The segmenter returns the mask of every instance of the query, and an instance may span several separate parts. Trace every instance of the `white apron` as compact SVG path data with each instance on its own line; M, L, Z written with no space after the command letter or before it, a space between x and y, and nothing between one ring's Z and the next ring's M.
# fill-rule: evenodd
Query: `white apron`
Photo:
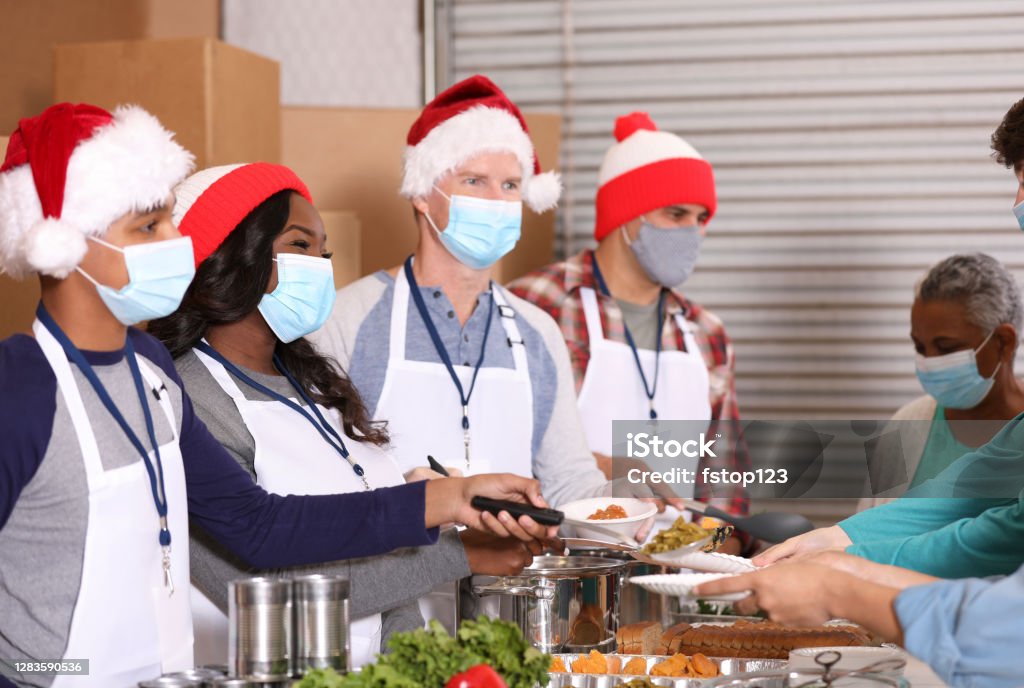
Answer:
M636 365L632 350L628 344L609 340L604 337L597 295L594 289L584 287L580 291L589 338L590 357L578 398L578 403L590 451L613 457L613 420L648 420L650 404ZM692 334L691 325L680 312L674 318L682 332L686 351L661 351L658 363L658 375L654 403L659 420L711 421L709 374L705 360ZM655 369L656 352L640 348L637 353L646 375L652 375ZM672 523L681 513L669 505L665 513L659 516L652 534ZM673 489L680 497L693 497L694 486L672 485Z
M37 320L33 326L34 335L56 376L58 387L68 407L83 459L89 494L89 509L81 580L64 659L90 659L90 676L57 676L51 685L55 688L133 688L141 681L155 678L164 673L192 668L192 633L188 589L189 569L188 522L184 472L176 423L168 391L158 394L165 421L172 428L172 441L159 446L168 508L168 526L172 535L171 572L176 592L170 596L164 584L163 553L158 540L159 523L144 462L140 460L118 469L106 470L67 356L55 337ZM141 356L135 355L145 384L158 391L164 385ZM108 413L101 405L93 413ZM155 453L149 452L155 466Z
M526 353L513 311L508 305L501 288L495 284L492 289L495 308L499 310L506 340L510 342L515 368L481 367L469 404L470 432L470 462L466 464L461 399L444 363L407 360L406 353L407 317L420 317L415 311L409 316L410 287L403 270L399 269L395 279L390 328L390 354L385 378L374 419L387 421L393 452L404 472L428 465L427 454L432 455L443 465L459 468L466 475L505 472L532 478L533 397ZM419 602L425 619L439 619L451 633L455 626L455 584L445 584ZM467 391L473 375L473 366L453 365L454 369ZM502 333L491 330L489 337L500 337Z
M233 400L255 443L254 465L258 484L269 492L284 495L318 495L357 492L366 489L360 477L355 474L350 464L330 445L325 441L307 419L281 402L247 400L238 385L222 364L201 351L192 349L221 387ZM404 478L393 459L374 445L357 442L345 436L339 412L317 405L320 412L343 438L352 459L362 466L371 489L404 484ZM350 632L350 662L354 669L371 662L380 650L382 615L375 614L352 621ZM214 607L215 615L207 613L196 619L196 636L216 635L224 644L223 664L227 659L228 620L226 616ZM293 399L296 403L303 407L303 399Z

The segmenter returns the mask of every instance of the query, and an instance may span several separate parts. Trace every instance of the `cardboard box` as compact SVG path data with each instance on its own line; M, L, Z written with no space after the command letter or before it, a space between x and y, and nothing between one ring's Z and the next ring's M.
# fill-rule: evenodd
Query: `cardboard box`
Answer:
M362 267L364 274L400 264L415 248L418 236L410 203L397 194L401 181L402 159L407 131L420 111L411 109L365 109L285 107L282 113L282 162L292 168L307 184L319 208L345 208L357 214L363 228ZM525 208L522 238L514 251L499 263L494 279L505 282L553 260L554 248L554 212L537 215ZM526 118L544 169L549 169L559 158L560 116L552 114L527 114Z
M38 280L34 275L18 281L0 273L0 339L4 339L16 333L25 333L30 332L36 306L38 302L40 293ZM9 139L5 136L0 136L0 160L5 155Z
M329 211L319 210L327 236L327 247L333 254L331 258L334 272L335 287L339 289L362 276L361 265L361 224L355 213L348 211Z
M62 43L153 38L218 37L220 30L220 1L213 0L0 0L0 14L3 18L3 29L0 33L4 51L4 68L0 72L0 91L5 95L0 101L0 132L7 135L16 128L19 119L35 115L53 103L53 46Z
M124 103L137 103L156 115L167 128L176 133L178 141L196 155L197 170L216 165L256 161L277 162L280 158L279 64L274 61L251 52L208 38L132 41L60 45L55 48L54 101L90 102L108 109Z

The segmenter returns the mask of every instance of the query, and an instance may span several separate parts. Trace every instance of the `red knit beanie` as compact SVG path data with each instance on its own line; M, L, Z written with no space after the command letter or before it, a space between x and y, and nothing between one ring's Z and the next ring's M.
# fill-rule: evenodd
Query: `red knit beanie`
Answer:
M176 201L172 217L182 235L192 237L196 267L213 253L246 216L273 194L286 189L294 190L312 203L312 198L306 186L293 171L285 166L262 162L208 168L192 175L174 189Z
M698 204L708 209L709 218L714 215L717 205L712 167L689 143L672 133L660 131L646 112L635 112L616 120L614 133L617 141L607 152L600 168L596 204L595 238L600 241L616 228L652 210L676 204Z

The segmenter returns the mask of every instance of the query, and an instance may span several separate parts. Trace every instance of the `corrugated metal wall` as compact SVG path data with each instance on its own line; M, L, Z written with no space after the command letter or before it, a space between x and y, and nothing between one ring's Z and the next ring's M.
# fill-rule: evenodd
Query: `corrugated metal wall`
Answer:
M562 168L569 191L560 211L564 253L590 244L596 174L615 116L636 109L648 110L662 127L688 138L715 166L720 199L697 273L684 291L722 316L736 344L739 398L745 418L884 418L921 391L913 374L913 351L908 336L913 284L931 263L957 251L985 250L1018 270L1024 262L1024 241L1010 212L1016 180L989 158L989 136L1009 106L1024 95L1024 4L1018 0L817 0L809 1L727 0L548 0L522 1L450 0L441 7L450 28L451 81L480 71L493 77L524 109L561 111L567 119Z

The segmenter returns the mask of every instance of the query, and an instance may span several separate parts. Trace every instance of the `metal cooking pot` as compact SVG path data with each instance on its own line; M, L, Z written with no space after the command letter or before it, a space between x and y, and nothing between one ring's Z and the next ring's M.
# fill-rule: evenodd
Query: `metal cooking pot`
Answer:
M617 560L586 556L540 556L519 576L493 579L490 583L474 585L473 592L481 596L499 596L499 617L517 624L529 642L544 652L587 652L593 649L605 652L614 651L619 618L620 591L626 563Z
M674 572L669 567L659 566L635 560L628 552L616 549L579 547L571 550L570 555L598 557L624 562L625 566L620 593L618 627L640 622L659 621L666 627L670 625L670 614L672 610L673 602L677 603L677 598L666 596L651 592L639 586L629 584L629 580L635 576L662 574Z

